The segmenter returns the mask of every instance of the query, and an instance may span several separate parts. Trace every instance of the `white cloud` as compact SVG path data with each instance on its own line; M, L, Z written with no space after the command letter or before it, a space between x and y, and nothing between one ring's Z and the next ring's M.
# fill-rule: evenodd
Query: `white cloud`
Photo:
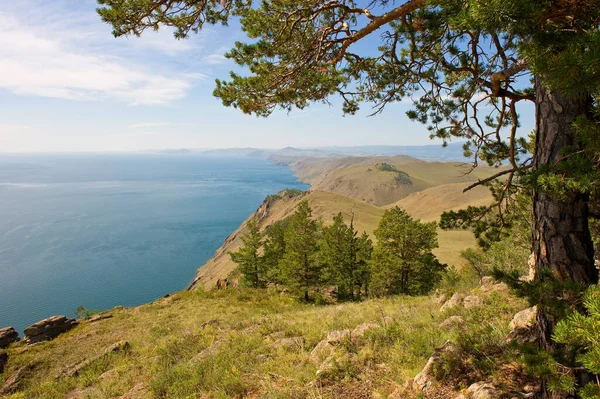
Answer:
M143 66L135 60L108 55L107 43L98 43L95 47L88 42L94 35L94 29L90 30L85 41L86 45L78 45L82 40L76 27L64 32L55 21L48 17L48 25L26 18L19 20L16 16L0 12L0 87L19 95L31 95L76 100L114 99L136 105L165 104L184 97L192 85L192 80L204 78L202 74L189 75L178 73L166 75ZM173 54L191 49L191 44L170 38L167 43L168 31L160 34L150 33L147 38L137 42L136 46L157 49ZM113 40L108 35L107 42Z
M212 65L219 64L223 63L227 61L227 58L221 54L217 53L216 53L205 56L202 61L206 64Z

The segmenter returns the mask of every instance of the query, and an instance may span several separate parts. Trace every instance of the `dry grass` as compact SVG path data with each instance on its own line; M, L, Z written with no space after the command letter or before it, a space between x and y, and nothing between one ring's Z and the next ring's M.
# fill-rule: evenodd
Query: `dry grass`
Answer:
M147 397L182 398L239 398L243 397L280 398L331 398L386 397L421 369L434 348L449 340L455 340L460 331L441 329L437 325L449 315L439 313L439 305L433 297L400 297L326 306L303 304L273 291L233 291L185 292L137 308L112 310L114 317L91 324L87 322L52 341L31 347L19 343L9 348L9 362L6 372L0 376L0 384L22 366L34 362L37 366L24 384L23 389L10 398L62 398L77 392L80 398L110 398L122 395L140 383ZM311 350L333 330L351 329L364 322L376 322L381 326L369 332L360 340L344 340L335 351L341 360L345 354L355 359L352 363L340 360L327 376L316 379L317 366L309 360ZM503 293L486 296L486 306L480 310L455 309L451 314L460 314L477 329L483 319L498 336L504 336L510 316L523 305ZM130 342L130 350L109 355L93 362L76 377L59 377L65 368L101 353L108 346L121 340ZM304 344L287 348L274 345L274 341L282 337L301 337ZM199 353L205 353L194 361Z

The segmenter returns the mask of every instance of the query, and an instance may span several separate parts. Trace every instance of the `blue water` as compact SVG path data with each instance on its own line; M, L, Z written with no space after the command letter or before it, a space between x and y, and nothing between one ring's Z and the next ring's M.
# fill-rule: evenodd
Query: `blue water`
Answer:
M171 292L184 289L193 278L197 268L210 258L226 237L259 206L265 196L287 188L309 188L296 180L289 168L272 164L265 160L246 157L230 158L186 154L52 155L15 155L0 154L0 327L11 325L21 331L32 323L52 315L64 314L70 317L79 305L98 311L119 305L133 306L148 302Z

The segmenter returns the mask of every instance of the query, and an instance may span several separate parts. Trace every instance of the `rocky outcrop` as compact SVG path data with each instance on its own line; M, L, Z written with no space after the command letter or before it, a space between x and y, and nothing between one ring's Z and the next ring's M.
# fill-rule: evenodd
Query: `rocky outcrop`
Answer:
M290 349L301 349L304 347L304 343L305 343L304 337L289 337L287 338L281 338L274 341L272 345L277 348Z
M72 366L68 368L62 373L62 377L75 377L79 375L80 371L87 367L93 363L112 353L128 350L130 346L128 342L124 341L120 341L108 347L100 354L93 357L87 359Z
M346 338L351 336L351 330L347 329L343 330L333 331L328 332L327 338L328 342L332 344L336 344L342 341Z
M77 320L69 318L65 316L54 316L38 322L25 329L26 340L30 344L46 341L53 339L59 335L70 330L80 324Z
M440 310L441 312L445 312L445 311L453 308L460 305L462 302L463 297L460 293L455 293L449 300L444 303Z
M317 365L321 363L324 360L332 355L334 351L335 347L327 340L321 340L315 347L312 351L309 358L311 362Z
M19 337L19 335L17 331L12 327L8 327L0 329L0 348L5 348L12 343L18 341Z
M533 306L533 307L522 310L515 315L509 325L510 331L507 338L508 341L514 341L520 343L532 343L536 342L537 338L535 331L538 310L537 306Z
M31 376L31 375L38 364L33 362L24 366L19 369L12 375L6 379L4 383L0 389L0 395L6 395L20 390L23 384L24 380Z
M352 339L359 339L361 338L369 331L380 328L378 324L371 322L367 323L363 323L357 326L351 333Z
M449 352L456 351L456 346L452 342L448 341L445 345L440 348L436 349L421 372L416 375L413 381L417 388L421 391L426 391L432 388L436 384L436 380L434 374L434 369L442 363L444 354Z
M482 298L478 296L472 295L468 296L466 296L463 300L463 305L466 309L470 309L478 307L481 307L484 303Z

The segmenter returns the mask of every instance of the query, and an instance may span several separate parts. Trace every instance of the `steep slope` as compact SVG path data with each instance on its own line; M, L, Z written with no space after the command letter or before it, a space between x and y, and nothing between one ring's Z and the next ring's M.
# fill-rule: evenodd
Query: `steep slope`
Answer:
M268 197L253 215L225 240L224 244L216 251L215 256L199 269L190 287L191 289L199 287L210 288L216 284L217 280L225 278L235 270L236 265L232 262L228 252L237 250L242 245L241 238L246 230L246 222L255 216L263 230L275 222L284 219L292 214L300 201L307 200L313 209L313 217L322 218L325 223L330 223L333 216L342 211L348 220L353 212L355 216L354 225L358 231L371 233L377 225L384 210L366 203L332 193L311 190L297 196L285 190L275 196Z

